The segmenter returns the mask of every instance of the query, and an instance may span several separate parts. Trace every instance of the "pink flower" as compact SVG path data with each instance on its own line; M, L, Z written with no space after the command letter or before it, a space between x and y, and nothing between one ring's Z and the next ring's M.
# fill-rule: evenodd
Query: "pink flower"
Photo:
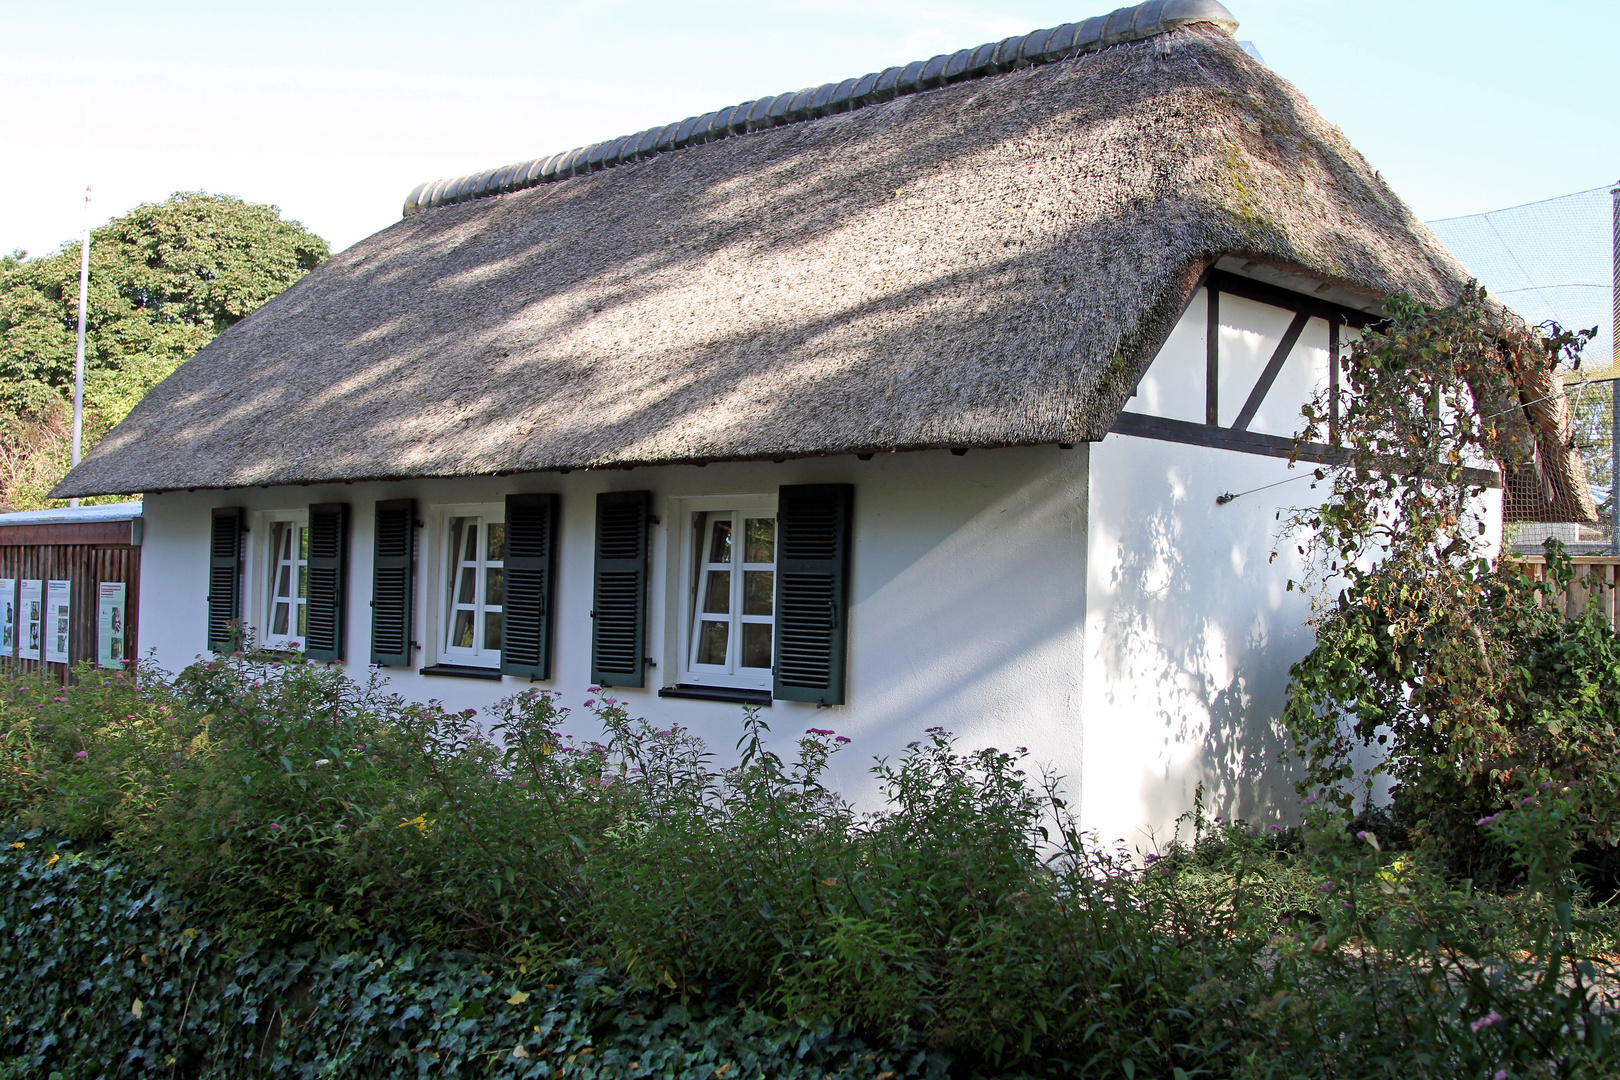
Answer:
M68 701L68 698L64 696L57 697L53 697L53 701L58 702L64 702Z
M851 742L850 737L836 736L835 742L842 744L847 744Z
M1507 1080L1509 1074L1506 1069L1498 1069L1493 1075L1492 1080Z
M583 702L585 707L592 707L595 703L594 699L587 699Z
M268 826L272 829L280 830L282 827L277 823L273 822Z
M1493 1010L1485 1016L1478 1019L1470 1024L1471 1031L1476 1032L1502 1021L1504 1018L1494 1010Z
M75 754L75 757L81 759L88 759L89 753L85 750L81 750Z
M835 734L834 730L824 729L810 728L812 729L807 729L806 734L821 736L831 736Z
M1317 801L1317 796L1307 796L1302 801L1304 805L1309 805Z
M1500 814L1493 814L1476 820L1476 825L1482 827L1494 824L1499 818Z

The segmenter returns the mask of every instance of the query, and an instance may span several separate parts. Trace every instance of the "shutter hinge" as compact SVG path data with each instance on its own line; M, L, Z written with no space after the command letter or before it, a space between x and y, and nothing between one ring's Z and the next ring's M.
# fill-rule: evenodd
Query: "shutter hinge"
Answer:
M644 662L648 667L655 668L657 667L657 663L651 658L644 658Z
M649 515L648 520L650 524L655 525L661 524L661 521L659 517L654 515Z

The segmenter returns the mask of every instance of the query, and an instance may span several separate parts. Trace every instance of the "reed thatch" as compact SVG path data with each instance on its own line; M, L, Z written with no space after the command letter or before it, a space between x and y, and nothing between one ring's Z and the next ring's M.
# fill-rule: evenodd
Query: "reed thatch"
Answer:
M196 488L471 475L915 449L1067 443L1102 438L1177 319L1204 269L1225 254L1297 271L1365 298L1367 307L1397 289L1434 303L1454 300L1468 276L1342 136L1286 82L1245 53L1222 27L1205 22L1106 50L658 155L604 172L415 213L341 253L213 342L159 386L54 491L58 497ZM1575 484L1565 453L1556 484Z

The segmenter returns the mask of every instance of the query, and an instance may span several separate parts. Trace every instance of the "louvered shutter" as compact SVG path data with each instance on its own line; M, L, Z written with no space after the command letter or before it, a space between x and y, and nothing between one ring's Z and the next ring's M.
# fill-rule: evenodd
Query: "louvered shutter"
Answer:
M380 501L376 504L375 523L371 663L378 666L409 666L411 662L414 586L415 501L410 499Z
M305 656L311 659L338 662L343 661L348 583L349 510L348 504L320 504L309 506Z
M643 687L644 673L648 523L650 491L600 493L597 498L591 681L602 686Z
M207 604L207 649L220 653L230 652L240 646L239 636L233 624L241 615L240 553L243 530L243 510L237 506L213 509L210 545L210 562Z
M539 680L550 679L553 642L552 594L556 577L556 546L559 500L556 494L514 494L506 496L502 652L501 673Z
M773 667L773 698L833 705L844 703L847 661L849 569L852 529L852 485L798 485L779 488L775 657Z

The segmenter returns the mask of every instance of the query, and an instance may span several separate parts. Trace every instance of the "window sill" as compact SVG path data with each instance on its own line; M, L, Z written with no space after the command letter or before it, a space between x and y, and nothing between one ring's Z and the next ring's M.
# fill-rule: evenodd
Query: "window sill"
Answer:
M477 667L462 665L439 664L419 669L418 674L428 676L459 678L492 681L500 681L502 677L499 669Z
M771 692L763 690L682 684L662 688L658 691L659 697L715 701L729 703L770 707L772 703Z

